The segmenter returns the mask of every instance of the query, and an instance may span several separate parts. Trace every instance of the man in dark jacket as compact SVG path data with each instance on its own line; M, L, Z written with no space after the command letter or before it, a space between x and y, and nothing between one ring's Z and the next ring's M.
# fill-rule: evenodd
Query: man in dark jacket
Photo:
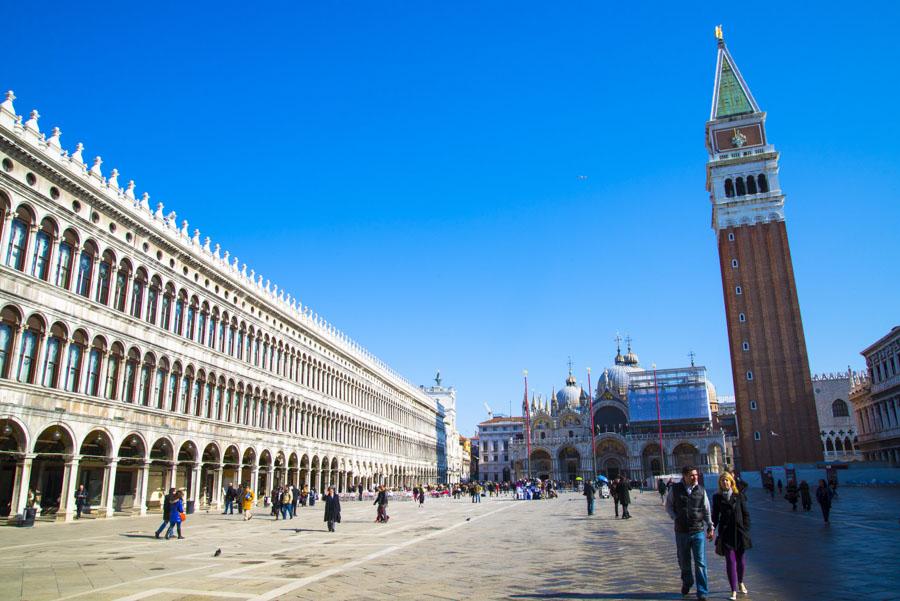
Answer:
M631 517L628 508L630 504L630 481L626 478L620 478L617 487L617 495L619 504L622 506L622 519L630 519Z
M75 519L80 519L82 512L86 509L88 502L88 494L85 488L84 484L80 484L74 495L75 499L76 513Z
M613 500L614 505L615 517L618 518L619 516L619 509L618 486L619 481L618 478L614 478L610 484L610 494Z
M377 506L377 511L376 522L385 523L390 519L386 512L386 508L388 504L387 494L384 486L381 484L376 498L373 504Z
M583 494L587 499L587 515L589 516L593 515L594 509L594 497L595 491L590 481L584 481L584 487Z
M233 514L234 502L237 496L237 492L233 485L233 483L229 483L225 491L224 500L224 508L223 515L228 514Z
M704 601L708 592L708 584L706 562L706 541L713 539L713 530L709 500L705 490L699 483L699 471L693 466L685 466L682 470L682 481L676 484L670 489L666 499L666 511L674 522L678 561L681 572L682 585L681 594L687 596L696 579L698 600ZM691 568L692 558L694 566L693 575Z
M169 493L164 496L163 501L163 509L162 513L163 521L162 523L155 533L155 536L158 540L162 531L169 526L169 521L171 510L171 503L174 498L176 489L174 488L170 488Z
M325 505L324 521L327 522L329 532L335 532L335 523L340 523L341 519L341 508L339 495L335 492L333 487L328 487L325 495L323 498Z

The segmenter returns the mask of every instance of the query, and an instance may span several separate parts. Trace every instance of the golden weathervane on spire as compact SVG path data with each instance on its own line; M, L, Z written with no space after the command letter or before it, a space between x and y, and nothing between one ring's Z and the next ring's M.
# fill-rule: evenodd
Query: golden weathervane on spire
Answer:
M715 35L716 39L721 40L723 40L723 29L721 24L720 24L715 27Z

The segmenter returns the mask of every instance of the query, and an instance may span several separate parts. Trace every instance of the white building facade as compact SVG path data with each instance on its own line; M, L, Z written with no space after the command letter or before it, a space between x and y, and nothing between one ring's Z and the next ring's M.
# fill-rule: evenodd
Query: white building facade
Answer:
M832 373L814 374L812 378L821 440L825 461L859 461L864 458L857 447L859 430L856 420L855 412L851 409L850 396L853 374L849 367L846 373Z
M327 322L205 238L160 205L151 208L148 194L136 195L133 181L121 187L116 169L104 176L100 157L86 166L81 143L71 154L62 149L58 127L48 136L40 131L37 110L26 121L15 113L12 91L0 105L0 433L0 516L20 514L32 493L44 513L72 519L76 486L85 483L93 510L100 515L141 513L159 505L162 492L172 486L186 490L188 500L218 506L227 483L248 484L261 496L278 484L289 483L316 488L430 483L446 477L446 443L440 439L449 411L423 390L411 384ZM454 405L452 440L456 442Z

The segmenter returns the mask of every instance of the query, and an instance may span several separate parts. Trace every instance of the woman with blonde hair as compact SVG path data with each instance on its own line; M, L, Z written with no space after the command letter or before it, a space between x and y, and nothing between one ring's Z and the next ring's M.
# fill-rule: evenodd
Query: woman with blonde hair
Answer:
M719 477L718 490L713 496L711 520L718 533L715 545L716 553L725 557L726 571L731 589L731 600L737 599L737 591L747 595L747 589L744 583L745 562L744 552L752 547L750 536L750 516L745 497L739 491L733 476L726 472Z

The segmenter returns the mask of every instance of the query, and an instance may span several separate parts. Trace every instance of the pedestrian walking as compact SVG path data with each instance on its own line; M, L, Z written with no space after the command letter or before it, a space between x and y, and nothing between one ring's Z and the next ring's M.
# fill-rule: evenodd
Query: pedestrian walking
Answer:
M80 519L82 512L85 511L88 506L88 494L85 488L84 484L80 484L74 495L75 499L76 513L75 519Z
M323 498L325 506L324 519L330 532L335 532L335 524L341 522L341 508L339 495L335 492L333 487L328 487Z
M271 515L274 515L276 522L279 517L281 506L282 489L280 486L275 488L271 491L270 499L271 503Z
M804 511L811 511L811 497L809 484L803 479L800 483L799 488L801 503Z
M820 479L818 487L816 491L816 499L820 506L825 524L828 524L832 504L833 494L831 489L824 479Z
M661 504L665 505L665 498L667 490L666 483L660 478L657 482L657 489L661 500Z
M377 506L376 522L381 523L385 523L389 520L389 516L387 515L386 510L388 504L388 500L385 488L382 484L378 489L378 493L373 504Z
M780 496L783 492L783 485L781 479L779 479L777 481L777 485L778 493Z
M176 488L170 488L168 494L165 495L163 499L162 512L162 523L156 531L154 536L158 539L163 530L169 525L169 520L171 508L171 505L175 497Z
M309 491L308 486L304 485L303 489L301 490L300 497L300 506L306 507L309 495Z
M295 485L291 485L292 503L291 509L292 513L292 519L296 515L299 502L300 491Z
M309 504L310 508L314 506L317 498L318 498L318 494L315 489L310 488L308 499Z
M610 484L610 494L613 500L614 504L615 517L618 518L619 516L619 504L618 487L619 479L615 477Z
M363 487L361 484L357 486L358 501L362 501L363 497Z
M280 501L280 508L282 519L285 520L289 517L293 520L293 497L290 486L285 486L282 491Z
M237 491L234 487L230 481L225 491L224 498L225 504L224 508L223 515L228 514L234 514L234 503L237 497Z
M255 496L249 485L246 485L241 498L241 506L243 513L243 517L244 521L252 519L252 512Z
M740 491L738 485L731 474L723 473L718 479L718 492L713 496L711 520L718 534L715 543L716 553L725 557L726 571L731 589L731 601L736 600L738 591L746 595L748 591L744 583L745 565L744 552L751 548L750 529L750 516L745 497Z
M620 478L617 487L617 496L618 502L622 507L622 519L630 519L631 517L628 508L630 504L630 483L628 478Z
M419 498L418 500L419 504L419 508L423 508L424 503L425 499L425 490L424 486L419 488Z
M594 499L595 491L593 486L590 481L585 481L584 486L583 494L587 500L587 515L592 516L594 512Z
M682 583L681 594L687 596L695 582L698 601L707 599L708 589L706 558L706 541L713 538L710 503L706 492L699 483L699 472L695 466L684 466L682 470L682 480L671 488L666 499L666 511L674 523L675 537Z
M797 504L799 499L799 491L795 482L792 478L787 485L786 491L785 498L792 506L792 511L796 512L797 508Z
M184 539L182 532L182 523L186 517L184 513L183 495L182 491L177 491L171 504L169 516L169 527L165 535L166 540L170 539L173 534L173 530L177 528L177 539Z

